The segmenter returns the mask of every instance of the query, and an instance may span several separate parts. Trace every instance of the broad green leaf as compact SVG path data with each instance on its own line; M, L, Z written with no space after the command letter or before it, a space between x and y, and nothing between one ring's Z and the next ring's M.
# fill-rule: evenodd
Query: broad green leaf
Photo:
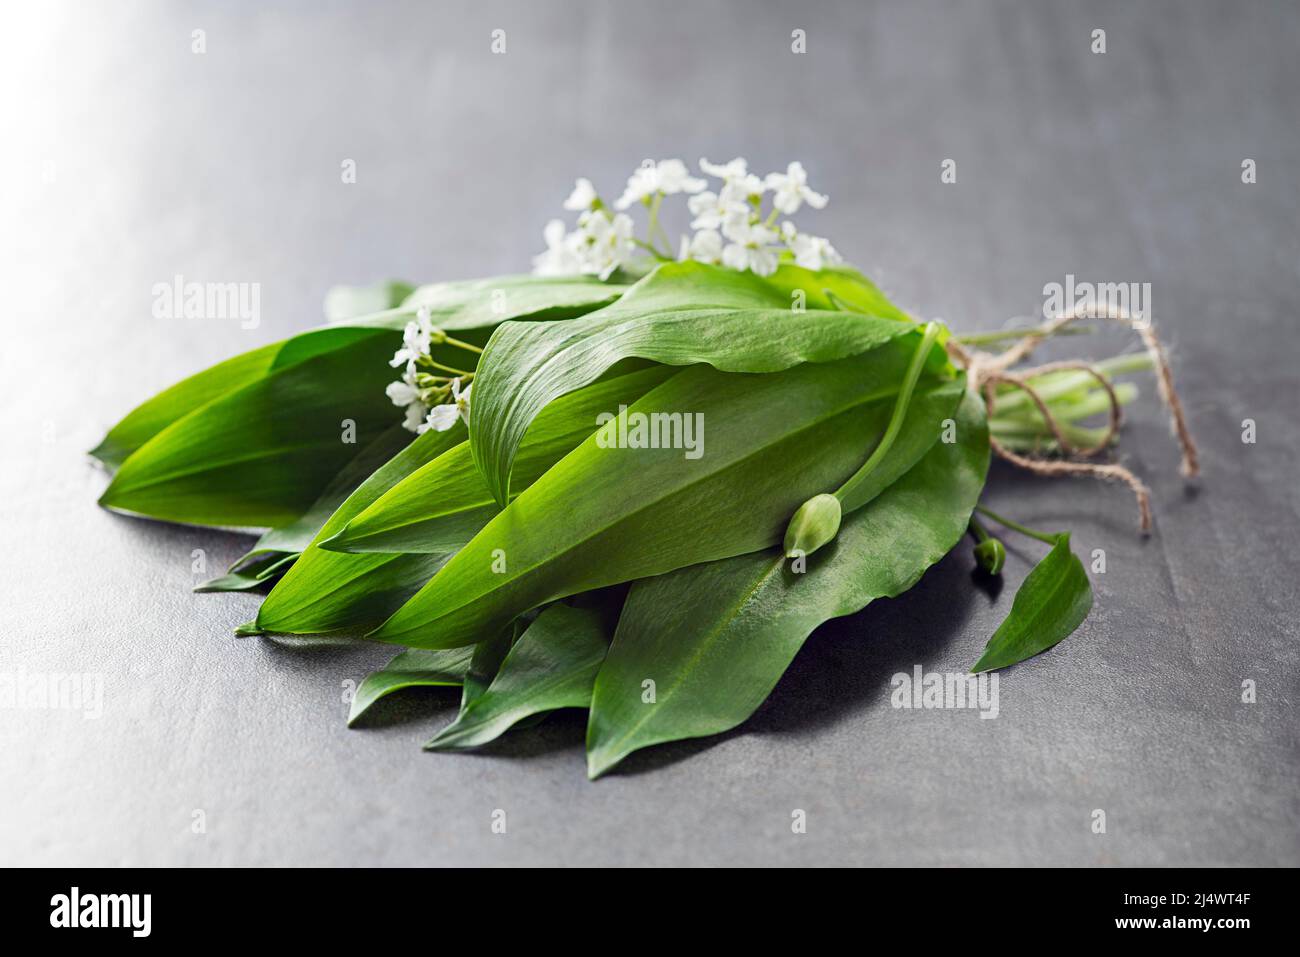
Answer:
M1048 554L1030 572L1017 592L1010 612L989 641L982 656L971 670L975 673L1006 667L1041 653L1070 635L1085 619L1092 605L1092 593L1088 577L1080 561L1069 548L1069 533L1062 533Z
M281 583L269 594L259 613L256 625L264 631L303 634L369 628L379 624L434 575L451 553L467 542L492 515L484 513L476 525L458 518L464 537L442 536L447 548L441 553L382 553L350 554L325 550L321 545L337 536L348 523L412 475L459 448L460 462L469 463L464 426L459 424L448 433L425 432L367 479L328 519ZM628 400L642 392L663 373L652 369L614 376L571 398L589 411L623 395ZM524 445L524 457L532 458L534 445L546 445L549 428L531 432ZM481 479L468 465L461 472L481 489ZM559 450L548 461L558 459L565 450Z
M416 287L398 280L389 280L366 286L335 286L328 291L323 304L327 322L340 322L398 307L414 292Z
M422 552L443 553L460 547L500 511L472 460L468 443L451 449L401 482L349 523L340 533L324 543L325 548L351 552ZM515 479L517 488L527 487L597 429L597 415L616 412L620 405L632 403L672 375L672 369L652 367L594 383L552 403L538 417L526 436L517 462Z
M382 669L366 676L358 687L353 698L347 723L351 727L380 699L403 688L459 685L463 680L473 649L468 647L448 650L432 650L416 649L405 651L397 655Z
M263 602L255 626L263 632L314 634L370 628L380 623L429 580L454 551L468 541L491 516L485 514L478 525L464 525L464 538L447 539L447 548L442 554L390 553L349 554L325 550L321 544L335 537L349 522L413 474L459 447L464 461L468 462L464 425L444 433L425 432L374 473L331 515L301 556ZM598 396L639 395L658 371L650 370L614 377L591 388ZM525 455L531 456L533 443L545 440L545 428L525 441ZM468 476L481 485L477 473Z
M558 603L545 608L508 651L489 687L464 708L457 719L424 746L432 750L473 748L488 743L524 719L562 708L589 706L593 682L608 647L609 637L603 617L596 609L581 609Z
M188 378L147 401L123 418L91 453L113 471L148 440L179 419L275 371L366 339L377 329L400 331L422 304L430 306L434 322L446 330L484 330L484 334L460 336L481 346L491 328L506 320L555 319L577 316L615 301L628 285L602 282L590 277L556 278L528 276L505 276L480 280L431 284L413 290L400 307L392 299L409 288L399 283L387 283L388 302L379 310L360 315L353 311L362 304L357 293L327 304L327 314L341 321L241 354Z
M387 362L394 348L394 334L373 329L356 342L272 372L190 413L152 437L123 463L99 502L115 510L174 521L223 526L274 526L291 522L306 511L356 452L356 443L367 443L393 424L396 411L383 392L393 373ZM344 441L350 429L354 444Z
M775 549L689 567L632 585L609 654L596 679L587 736L589 774L594 779L634 751L661 742L720 733L745 721L766 698L810 633L829 618L855 613L877 598L902 594L961 539L982 488L988 464L988 442L981 402L968 394L957 416L956 443L935 441L915 465L862 508L845 517L836 540L807 558L802 574ZM644 702L645 680L654 680L655 702Z
M776 372L804 362L826 362L865 352L913 329L912 323L898 321L897 311L886 317L836 311L821 290L820 275L785 265L772 280L695 262L665 263L630 289L618 302L574 321L560 322L504 323L492 336L481 359L474 387L472 451L493 495L500 505L506 502L516 451L531 422L550 401L589 383L618 360L636 356L672 366L707 363L720 370L735 372ZM806 286L806 300L793 309L789 288Z
M810 495L839 486L862 462L885 430L903 374L916 342L915 334L862 356L833 363L803 365L772 375L728 374L701 365L688 369L657 387L563 459L493 519L431 582L369 637L417 647L449 647L479 641L530 608L564 596L760 549L780 541L791 515ZM606 448L612 426L672 413L699 415L706 426L700 458L687 459L682 448ZM903 429L922 428L937 437L942 420L953 413L963 391L963 382L926 375L916 390Z
M405 554L346 555L328 552L314 547L296 561L264 601L255 620L258 633L303 635L364 632L387 618L434 576L450 555ZM270 601L309 556L314 559L293 582L290 590ZM324 555L342 560L331 569L334 576L322 579Z
M118 511L174 521L231 527L280 526L294 522L312 506L358 449L398 422L401 414L383 392L395 374L388 362L400 339L396 333L380 328L331 327L284 343L275 361L279 364L290 350L323 350L307 358L293 361L181 418L150 439L124 462L100 502ZM442 345L433 353L443 361L460 358L465 352Z
M367 628L385 619L436 572L446 559L446 555L351 555L323 550L319 543L337 533L347 522L407 476L466 439L464 426L459 424L447 432L428 431L420 435L361 484L328 519L282 580L273 588L259 610L255 627L266 633L316 634Z
M797 266L785 261L775 274L766 278L767 282L781 292L787 304L792 304L796 293L806 298L804 305L815 308L842 308L872 316L906 322L915 322L913 318L889 300L880 289L859 271L849 266L830 266L815 272Z
M231 564L227 574L203 583L195 588L195 592L244 591L272 584L286 573L290 564L310 544L321 527L354 490L374 472L410 442L414 436L398 424L391 427L359 452L344 469L339 472L308 511L293 522L269 530L261 536L252 549Z
M114 472L135 451L151 438L178 419L226 394L263 377L272 365L282 343L274 343L221 362L174 385L137 407L109 431L101 443L89 453Z
M286 553L298 553L310 545L326 522L350 496L359 487L375 472L412 442L415 436L398 423L390 426L359 452L343 469L338 472L308 511L290 523L270 530L259 539L252 553L267 551Z
M114 471L133 453L169 425L235 391L264 378L272 372L373 336L375 330L363 328L323 327L236 356L188 378L160 393L136 408L111 429L99 446L89 453Z

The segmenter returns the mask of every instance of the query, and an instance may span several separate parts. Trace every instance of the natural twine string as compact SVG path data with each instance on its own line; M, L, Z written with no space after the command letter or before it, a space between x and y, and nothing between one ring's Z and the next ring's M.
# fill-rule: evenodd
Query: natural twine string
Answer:
M984 392L989 415L994 412L997 385L1005 383L1023 391L1036 406L1066 459L1057 460L1025 456L1010 450L990 435L990 447L998 456L1032 473L1045 476L1088 475L1099 479L1124 482L1133 492L1138 503L1140 529L1144 534L1151 530L1150 491L1135 474L1121 464L1079 461L1099 454L1109 446L1121 424L1121 407L1114 387L1099 369L1085 362L1053 362L1011 374L1007 369L1027 358L1043 341L1070 323L1082 319L1109 319L1123 323L1138 333L1156 369L1158 394L1170 412L1172 430L1179 443L1182 455L1181 474L1192 479L1199 474L1198 453L1188 427L1163 346L1149 322L1135 319L1124 310L1112 307L1083 313L1072 310L1054 319L1003 352L995 354L966 349L954 340L949 340L948 352L965 366L972 388ZM1091 373L1106 391L1109 402L1109 425L1103 439L1091 447L1079 448L1067 440L1047 404L1028 380L1039 375L1071 368Z

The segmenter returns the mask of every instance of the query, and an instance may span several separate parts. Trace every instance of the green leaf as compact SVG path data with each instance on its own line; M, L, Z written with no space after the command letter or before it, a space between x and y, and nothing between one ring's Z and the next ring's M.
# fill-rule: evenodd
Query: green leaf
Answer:
M802 574L775 549L685 568L632 585L610 652L596 679L587 736L589 776L598 777L635 750L657 743L724 732L746 720L766 698L810 633L828 619L857 612L874 599L902 594L961 539L984 482L988 461L988 444L982 402L968 394L957 415L956 443L935 442L913 467L865 506L844 519L836 540L808 558ZM655 703L643 702L646 679L655 681Z
M417 647L448 647L479 641L530 608L567 595L764 548L780 540L791 515L810 495L835 487L854 472L883 433L917 338L912 336L856 358L766 375L727 374L702 365L687 369L646 395L601 432L589 438L504 509L407 604L369 637ZM681 413L702 414L708 437L699 459L685 459L682 448L604 448L610 429L630 416ZM918 386L903 429L928 429L931 442L960 399L964 383L926 376ZM892 449L881 469L888 469L898 450Z
M527 276L505 276L466 282L441 283L418 287L397 309L393 297L406 290L402 283L387 283L388 302L381 311L356 315L362 295L356 291L327 305L327 313L336 318L351 312L346 320L241 354L188 378L140 405L117 424L91 453L113 472L146 442L186 416L266 377L271 373L373 337L377 330L400 331L421 305L429 305L434 323L447 330L485 330L483 335L462 335L468 341L481 345L490 330L505 320L558 319L580 315L615 301L628 286L615 283L603 283L591 277L558 278ZM371 291L371 304L379 303L378 293Z
M226 574L204 582L194 587L193 591L197 593L208 593L246 591L272 584L288 570L297 555L275 552L268 552L251 557L251 560L237 562Z
M858 270L846 265L830 266L814 272L785 261L775 274L765 278L766 282L780 291L789 305L797 291L806 297L805 305L815 308L845 309L876 317L911 323L917 321L889 300L880 289Z
M366 328L322 327L236 356L192 376L165 390L139 406L120 421L91 453L112 470L116 470L133 453L164 429L188 415L244 387L264 378L272 372L373 336L375 330Z
M464 466L455 472L478 489L478 500L487 500L480 477L470 465L464 426L459 424L448 433L425 432L367 479L326 521L299 560L266 599L256 623L265 631L304 634L351 630L378 625L429 580L453 552L472 538L497 509L479 514L476 522L467 519L468 512L453 517L461 531L459 538L442 529L443 552L398 554L393 552L354 554L326 550L323 546L334 541L349 522L392 493L404 480L437 462L458 461ZM638 395L665 374L663 370L649 369L614 377L571 397L570 414L576 408L595 409L607 402ZM544 447L553 434L548 426L531 431L523 450L524 458L533 459L535 447ZM452 485L441 486L448 497L454 493ZM547 461L561 457L562 450Z
M433 284L418 287L402 305L411 315L418 306L429 306L433 324L448 331L493 327L507 320L558 320L576 317L616 301L631 286L613 281L601 281L594 277L548 277L532 275L510 275L477 280Z
M420 435L361 484L328 519L307 548L262 603L255 625L267 633L315 634L369 628L382 621L431 578L446 560L447 555L351 555L323 550L319 544L342 529L348 521L413 472L466 439L463 424L443 433L428 431Z
M475 330L491 330L504 321L558 320L576 317L616 301L630 285L614 281L601 281L593 277L544 277L529 275L509 275L476 280L436 283L418 287L397 306L363 315L355 315L327 328L382 329L401 331L421 307L428 307L433 325L458 334ZM471 337L467 341L483 344Z
M446 650L430 650L418 649L405 651L397 655L382 669L366 676L356 690L347 722L350 728L380 699L403 688L459 685L462 681L473 650L469 647Z
M245 591L272 584L285 574L294 560L310 544L325 522L362 482L410 442L414 436L398 424L391 427L372 443L362 448L347 466L338 473L307 513L287 525L270 529L260 537L253 547L230 566L227 574L205 582L195 588L195 592Z
M263 377L273 363L282 343L274 343L224 361L178 383L137 407L110 430L101 443L89 453L114 472L134 452L154 436L180 418L224 395Z
M524 719L562 708L589 706L593 683L610 641L602 614L597 609L580 609L557 603L546 608L518 639L505 656L496 675L485 692L473 699L462 711L458 718L425 745L426 749L462 749L480 746L492 741Z
M335 286L328 291L324 304L325 318L330 322L340 322L398 307L415 291L415 286L396 280L389 280L366 286Z
M1048 554L1030 572L1016 594L1011 611L989 641L982 656L971 670L975 673L1006 667L1041 653L1070 635L1085 619L1092 605L1092 593L1089 580L1082 564L1069 547L1069 533L1061 533Z
M775 372L805 362L827 362L868 351L912 329L911 323L899 322L897 310L885 317L836 311L821 291L821 275L785 265L772 280L695 262L662 264L612 305L573 321L501 325L491 338L482 357L474 387L474 427L470 438L475 460L498 504L506 503L516 451L531 422L549 402L590 382L617 361L635 356L670 365L709 364L725 372ZM807 286L805 307L794 311L788 289Z
M394 348L394 334L372 329L357 341L271 373L193 411L156 434L124 461L99 502L114 510L180 522L226 526L274 526L293 521L307 510L356 452L356 445L344 442L346 423L353 423L356 442L368 442L393 423L395 410L383 391L392 374L387 362Z
M495 678L504 660L523 629L522 622L516 621L507 626L494 636L469 647L474 650L463 682L460 714L464 713L472 703L484 694Z
M500 510L475 467L468 443L453 448L402 481L349 523L342 531L322 544L329 549L359 553L372 552L444 553L464 545ZM516 487L526 488L597 429L597 416L634 402L673 373L664 367L652 367L597 382L550 404L537 418L522 445L516 470Z
M348 498L357 489L375 472L412 442L415 436L398 423L390 426L369 444L364 446L346 466L338 472L311 507L291 523L270 530L261 536L251 554L263 551L286 553L299 553L309 546L329 519Z

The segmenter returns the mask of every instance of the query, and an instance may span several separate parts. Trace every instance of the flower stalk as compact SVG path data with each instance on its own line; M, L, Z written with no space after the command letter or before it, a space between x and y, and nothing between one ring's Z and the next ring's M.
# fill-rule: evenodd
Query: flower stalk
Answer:
M881 440L860 468L833 493L822 493L804 502L791 519L784 540L786 557L794 557L811 554L834 538L840 526L843 502L852 496L884 459L897 438L922 370L942 328L938 322L929 322L923 328L921 338L906 371L891 416Z
M440 432L450 428L459 420L468 421L470 393L474 372L433 359L431 352L434 345L443 345L462 350L473 356L476 363L484 349L454 337L432 324L429 306L419 306L413 321L407 323L403 333L403 344L390 361L392 367L405 366L402 378L389 384L385 392L394 405L405 408L404 428L420 434L430 428ZM426 371L431 369L448 375L436 375Z
M969 528L977 543L974 550L974 554L978 567L989 575L998 575L1005 563L1006 555L1005 548L1001 541L990 534L987 529L973 514L969 523Z

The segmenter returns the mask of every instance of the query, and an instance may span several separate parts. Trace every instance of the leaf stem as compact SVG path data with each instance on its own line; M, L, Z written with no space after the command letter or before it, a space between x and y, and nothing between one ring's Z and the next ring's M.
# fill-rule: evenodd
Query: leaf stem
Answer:
M1058 423L1073 423L1110 410L1109 395L1101 389L1095 389L1078 398L1063 398L1048 403L1049 410ZM1043 431L1045 424L1040 411L1035 405L1004 412L1002 408L997 408L989 423L999 422L1014 427ZM1131 403L1138 395L1137 388L1130 383L1121 383L1114 386L1115 395L1121 406Z
M833 495L842 502L846 500L854 489L861 485L889 451L901 428L912 395L922 370L941 329L940 323L930 321L924 327L920 343L915 351L904 377L892 414L883 437L866 461Z
M653 244L658 238L662 237L669 253L659 254L657 246L652 245L647 247L657 255L662 255L666 259L671 257L667 256L671 251L671 241L666 232L659 221L659 212L664 196L663 192L657 192L648 207L649 211L647 230L648 237Z
M661 252L657 247L643 240L633 238L633 243L649 252L655 259L661 262L666 262L673 261L670 257Z
M442 336L442 342L449 345L469 351L480 355L484 352L482 348L461 340L449 336L439 330Z
M862 315L866 315L863 311L850 303L831 289L825 288L823 292L826 297L838 310Z
M957 334L953 337L961 343L971 345L982 345L995 344L1005 341L1022 339L1034 335L1076 335L1089 334L1094 331L1092 327L1072 326L1062 327L1053 332L1049 331L1045 326L1040 326L992 332Z
M969 529L978 544L991 539L992 537L987 528L973 515L972 515L969 521Z
M1077 390L1095 385L1096 379L1087 371L1057 371L1028 379L1044 401L1050 402ZM1109 379L1119 374L1149 370L1152 365L1151 357L1143 352L1116 356L1096 362L1094 367ZM1032 401L1026 393L1011 386L1006 386L998 390L995 415L999 416L1017 409L1032 407Z
M425 356L422 363L441 370L452 373L457 376L462 377L473 375L472 371L463 370L437 362L437 361Z
M1027 536L1051 545L1056 545L1060 537L1059 534L1051 534L1035 530L1002 516L982 505L977 505L975 510L983 514L994 521L1004 526Z

